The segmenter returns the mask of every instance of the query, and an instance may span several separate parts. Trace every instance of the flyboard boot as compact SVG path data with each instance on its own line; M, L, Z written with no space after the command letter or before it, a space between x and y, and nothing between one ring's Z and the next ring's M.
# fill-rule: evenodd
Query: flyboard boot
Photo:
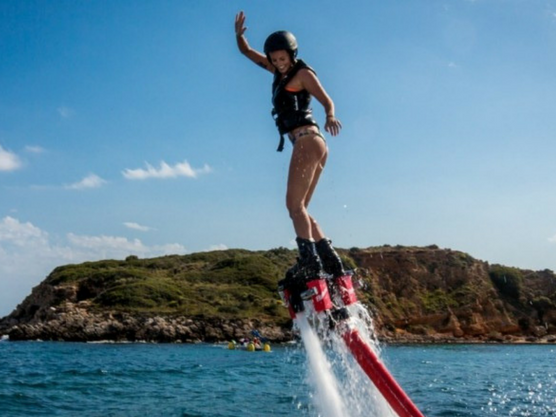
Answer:
M297 237L296 240L299 252L299 256L295 265L288 270L286 277L290 276L296 280L306 281L309 279L321 276L323 273L323 265L318 253L314 239L305 239Z
M334 249L332 245L332 241L327 238L323 238L315 244L316 249L319 256L322 261L325 272L331 275L335 278L340 277L346 275L342 262L340 257Z
M323 265L314 241L306 239L296 238L299 248L299 256L297 264L288 270L285 278L278 283L278 289L285 306L288 307L291 318L295 319L297 313L304 311L304 301L312 300L315 313L325 312L330 318L331 328L337 322L348 318L346 306L355 303L357 299L351 281L351 275L345 273L340 259L331 246L329 241L319 244L326 247L322 253L329 261L329 269L333 274L328 276L323 270Z
M332 246L332 241L327 238L323 238L316 243L317 252L322 261L325 272L330 275L329 280L329 289L331 294L331 298L335 307L331 312L332 317L331 326L335 322L348 318L348 313L345 307L357 301L352 282L351 273L347 273L344 268L341 258Z
M304 310L303 299L309 297L306 293L309 288L308 283L323 280L324 273L322 263L317 252L314 240L297 237L296 240L299 251L299 256L296 264L287 271L285 278L278 283L279 292L285 304L289 308L291 317L295 319L295 313L300 312Z

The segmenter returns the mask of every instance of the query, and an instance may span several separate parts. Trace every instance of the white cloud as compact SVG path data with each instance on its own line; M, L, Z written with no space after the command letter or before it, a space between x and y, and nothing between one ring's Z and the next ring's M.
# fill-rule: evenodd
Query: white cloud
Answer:
M0 171L12 171L20 168L22 164L19 158L16 154L4 149L0 144Z
M22 223L12 217L8 216L3 218L0 224L0 242L7 242L13 245L21 247L30 244L37 245L35 244L43 245L48 239L48 234L42 231L30 223Z
M73 117L73 116L75 113L76 112L72 109L68 107L64 106L60 106L57 110L58 113L62 118L67 119Z
M152 253L148 256L160 256L178 254L184 254L188 252L185 246L177 243L171 243L173 244L155 245L149 248Z
M162 161L158 169L147 163L146 164L146 169L125 169L122 173L126 179L135 180L144 180L150 178L154 178L163 179L180 177L197 178L199 174L209 173L213 170L206 163L203 168L197 169L192 168L190 164L186 161L178 163L173 166L168 165L166 162Z
M45 152L44 148L43 148L39 146L31 146L29 145L25 147L25 149L27 152L39 154Z
M0 317L10 313L13 308L29 294L32 288L40 282L57 266L74 263L104 259L124 259L130 255L136 255L142 257L153 257L172 254L183 254L188 252L183 245L176 243L160 245L148 245L137 239L130 240L124 237L102 235L98 236L80 235L70 233L54 242L47 232L29 222L22 222L13 217L7 216L0 220Z
M21 222L15 218L8 216L0 220L0 317L8 313L29 294L33 286L37 285L57 265L69 263L73 259L71 249L67 247L60 247L50 242L48 233L28 222Z
M65 186L65 188L70 189L78 190L90 188L98 188L107 182L95 174L90 174L84 178L80 181L76 183Z
M112 249L144 252L144 247L140 240L136 239L134 241L130 241L126 238L122 237L104 236L105 235L98 236L76 235L70 232L67 236L70 243L75 246L90 249Z
M124 224L127 228L131 229L145 232L153 230L153 229L147 226L144 226L134 222L124 222Z
M222 244L216 244L218 245L213 245L209 247L208 251L220 251L227 250L228 248L226 245Z
M548 238L548 241L552 243L556 243L556 235L553 236Z
M99 236L77 235L70 232L67 236L69 242L73 248L77 249L86 250L90 257L97 259L115 258L122 259L130 255L140 255L146 257L159 256L173 254L182 254L187 252L186 248L179 244L156 245L152 246L145 245L141 240L137 239L130 240L124 237L110 236L103 235Z

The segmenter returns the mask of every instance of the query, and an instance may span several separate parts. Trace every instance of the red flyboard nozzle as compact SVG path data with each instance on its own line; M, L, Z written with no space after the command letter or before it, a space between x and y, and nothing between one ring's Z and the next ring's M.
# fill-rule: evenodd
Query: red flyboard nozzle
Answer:
M288 309L291 318L294 319L296 318L296 313L292 304L290 300L291 296L290 290L286 289L279 289L279 293L283 303Z
M312 299L314 307L316 312L320 312L328 310L332 308L333 306L325 279L317 279L307 283L308 290L313 292Z
M342 301L345 306L350 305L358 301L353 287L352 278L350 275L345 275L340 277L336 278L336 283L340 290Z

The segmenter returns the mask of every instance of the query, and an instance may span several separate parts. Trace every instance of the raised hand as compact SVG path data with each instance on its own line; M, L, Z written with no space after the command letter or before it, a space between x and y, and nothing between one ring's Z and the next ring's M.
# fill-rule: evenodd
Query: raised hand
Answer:
M248 28L245 27L245 23L246 17L243 11L240 11L237 15L236 13L235 22L235 30L236 36L242 36Z

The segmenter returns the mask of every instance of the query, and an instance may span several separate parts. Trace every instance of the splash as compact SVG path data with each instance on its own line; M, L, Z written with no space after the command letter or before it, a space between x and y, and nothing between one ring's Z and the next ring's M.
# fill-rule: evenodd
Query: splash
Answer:
M303 342L309 362L309 371L308 379L315 392L314 401L320 417L397 417L386 401L358 365L346 346L344 341L338 332L330 329L329 317L325 314L315 312L311 302L305 302L305 313L298 313L295 322ZM359 302L348 307L350 315L349 324L356 327L364 339L377 355L381 352L375 334L372 319L366 309Z
M315 404L322 417L345 417L345 406L342 400L338 387L337 381L332 371L331 366L321 346L319 339L309 324L304 313L298 313L297 318L297 325L301 335L302 340L308 356L310 368L309 380L311 384L316 391Z

